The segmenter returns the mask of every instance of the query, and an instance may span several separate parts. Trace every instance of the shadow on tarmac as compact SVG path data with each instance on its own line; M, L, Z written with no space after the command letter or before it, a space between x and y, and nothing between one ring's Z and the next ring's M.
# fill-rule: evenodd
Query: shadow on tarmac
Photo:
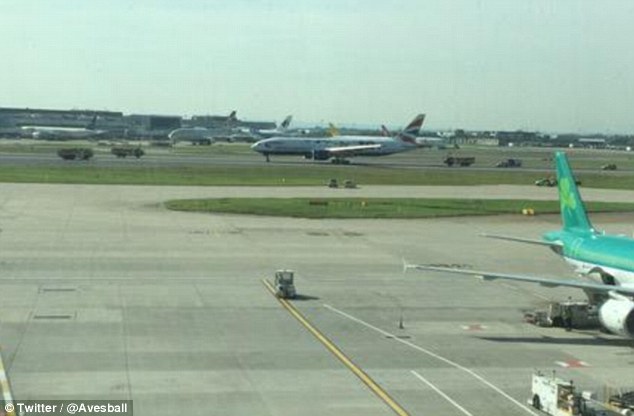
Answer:
M579 338L551 337L547 336L537 337L477 337L480 339L494 342L509 343L525 343L548 344L575 345L585 345L598 346L602 345L614 347L629 347L634 348L634 340L629 339L607 338L599 337L594 335L581 332L576 332L581 334L588 335L588 338Z

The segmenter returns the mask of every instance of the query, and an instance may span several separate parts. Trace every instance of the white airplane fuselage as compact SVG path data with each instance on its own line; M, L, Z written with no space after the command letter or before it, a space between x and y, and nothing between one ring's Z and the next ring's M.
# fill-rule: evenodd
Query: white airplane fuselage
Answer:
M214 134L220 130L210 130L206 128L202 127L193 127L191 128L179 128L172 131L168 134L169 140L192 140L209 139L213 139Z
M106 132L102 130L96 130L83 128L63 127L28 126L22 126L22 131L35 139L83 139L97 136Z
M355 151L355 156L381 156L415 149L417 146L413 144L407 143L387 137L371 136L339 136L332 138L308 138L286 137L274 137L256 142L251 148L255 151L263 154L274 155L303 155L307 156L312 155L316 152L325 151L330 148L348 146L379 145L380 147Z

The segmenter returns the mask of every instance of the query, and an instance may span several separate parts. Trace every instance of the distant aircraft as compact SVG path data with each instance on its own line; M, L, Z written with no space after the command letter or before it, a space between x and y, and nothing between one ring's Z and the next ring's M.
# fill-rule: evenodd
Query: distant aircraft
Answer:
M582 289L591 301L599 305L599 319L604 328L613 333L629 338L634 338L634 240L628 237L619 235L608 235L595 229L590 223L565 153L559 151L555 154L561 214L563 228L557 231L547 232L541 240L495 235L486 235L487 237L545 246L550 248L575 267L577 273L589 279L585 280L558 280L539 277L506 274L419 265L406 265L406 267L425 271L444 272L475 276L488 280L503 279L535 283L548 287L564 286Z
M336 137L340 135L340 132L338 128L332 122L328 124L328 127L327 132L330 137Z
M221 136L225 137L233 133L233 126L237 120L235 109L225 120L223 126L216 127L211 129L203 127L193 127L179 128L172 131L168 134L168 137L172 143L180 141L189 141L193 144L210 144L214 143L217 137Z
M437 146L438 148L442 148L446 147L446 140L441 138L425 137L416 137L416 142L418 146L423 147L430 147ZM385 137L389 137L392 135L388 128L384 125L381 125L381 135Z
M95 137L101 135L107 131L103 130L98 130L94 127L96 126L97 115L95 114L89 124L85 127L68 127L46 126L22 126L21 129L24 134L34 139L51 140L84 139Z
M262 138L270 138L276 136L282 136L287 134L290 124L292 120L292 115L288 115L282 122L280 125L273 129L266 129L256 130L253 134Z
M252 146L253 150L264 155L268 163L270 155L301 155L308 159L321 160L327 160L332 159L333 163L349 163L347 158L358 156L381 156L417 149L415 139L423 123L425 115L420 113L406 128L394 137L364 136L347 136L312 138L286 137L275 137L259 141Z

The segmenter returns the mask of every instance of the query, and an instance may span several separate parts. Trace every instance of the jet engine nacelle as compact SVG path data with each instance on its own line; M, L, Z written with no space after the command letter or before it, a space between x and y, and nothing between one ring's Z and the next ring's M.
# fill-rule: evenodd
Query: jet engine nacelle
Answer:
M630 338L634 338L634 302L623 299L609 299L601 305L599 309L599 319L603 326L611 332L615 334Z
M327 160L331 158L332 156L329 151L325 150L315 150L313 153L313 159L316 160Z

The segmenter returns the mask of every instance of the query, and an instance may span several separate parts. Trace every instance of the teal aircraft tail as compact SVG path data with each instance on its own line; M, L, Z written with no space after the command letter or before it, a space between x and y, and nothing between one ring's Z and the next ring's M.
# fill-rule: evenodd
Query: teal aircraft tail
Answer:
M570 168L566 154L563 152L556 152L555 155L558 186L562 221L564 231L570 231L582 233L593 233L594 230L588 218L584 204L580 196L575 179Z

